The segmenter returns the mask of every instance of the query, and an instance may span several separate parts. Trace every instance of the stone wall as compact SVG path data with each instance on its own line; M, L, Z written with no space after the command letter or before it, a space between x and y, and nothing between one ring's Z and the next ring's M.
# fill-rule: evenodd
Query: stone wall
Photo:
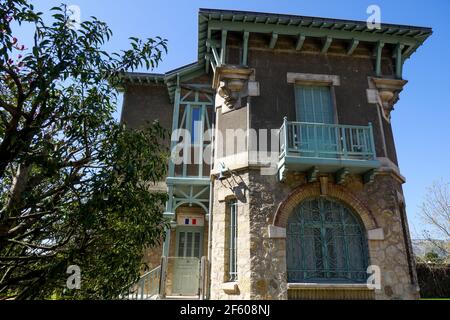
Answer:
M402 220L399 199L402 198L401 182L392 174L385 173L376 175L373 183L363 184L361 176L352 176L342 185L337 185L332 175L327 175L326 188L319 182L308 183L304 174L289 174L285 183L278 182L276 176L263 176L258 170L241 171L242 184L238 186L236 193L244 196L239 198L238 212L239 216L238 224L238 290L230 290L230 284L226 282L227 247L226 230L226 200L234 196L225 183L215 182L214 193L214 215L212 240L211 299L287 299L285 238L269 234L269 225L284 228L282 221L287 221L287 217L302 199L323 195L343 202L359 214L367 232L370 259L369 264L379 266L381 271L381 290L375 290L375 299L414 299L418 297L418 288L415 280L415 272L408 253L409 240Z
M233 194L225 184L215 181L214 186L214 192L215 196L213 202L214 209L213 216L211 260L211 299L224 299L228 300L243 299L250 299L251 283L251 268L250 270L251 258L250 223L249 214L248 190L245 188L248 184L248 174L241 174L242 181ZM228 242L229 230L228 218L229 210L226 203L233 198L238 200L237 208L238 212L238 237L237 252L238 260L237 264L238 280L236 283L230 283L228 274L229 246Z

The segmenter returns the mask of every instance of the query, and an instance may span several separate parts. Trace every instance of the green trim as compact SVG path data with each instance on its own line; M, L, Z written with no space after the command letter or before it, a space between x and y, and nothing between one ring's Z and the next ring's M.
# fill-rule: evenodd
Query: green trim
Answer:
M347 51L347 55L352 55L355 50L359 44L359 40L356 39L352 39L352 41Z
M402 43L415 46L423 42L421 39L380 33L359 32L344 30L330 29L324 28L300 27L266 24L260 24L213 20L208 22L208 29L215 30L225 30L237 32L246 32L261 33L298 36L300 34L311 37L315 37L324 38L329 37L337 39L348 40L356 39L360 41L371 42L376 42L381 41L392 44Z
M271 49L274 49L276 45L278 38L278 34L276 33L272 33L271 38L269 45L270 50Z
M394 55L396 60L396 68L395 66L396 72L395 70L397 79L402 79L403 60L403 56L402 53L404 46L403 44L397 44Z
M379 41L375 49L376 61L376 74L379 78L381 76L382 72L381 68L381 64L382 50L385 44L384 42L380 41Z
M221 65L222 65L226 63L226 52L227 34L227 30L222 30L221 46L221 50L220 61Z
M242 65L246 66L248 62L248 46L249 36L249 32L244 32L243 35L243 50L242 61Z
M205 185L205 186L210 184L210 178L189 177L168 177L166 180L167 185Z
M232 22L238 22L259 25L277 25L286 26L294 28L302 27L326 29L343 31L362 32L367 32L392 35L400 35L404 37L425 37L433 33L431 28L412 26L393 24L381 24L381 30L368 30L366 21L349 20L307 16L268 13L230 10L208 9L201 8L199 11L199 23L204 29L204 24L209 21Z
M297 51L301 50L304 44L305 38L306 40L306 36L302 34L299 34L298 36L298 40L297 40L295 48Z
M319 158L303 157L291 156L287 156L283 159L285 159L285 164L287 164L289 169L291 166L289 165L316 165L322 167L322 166L337 167L341 168L346 167L350 170L353 168L360 168L364 169L379 168L381 163L377 160L360 160L338 159Z
M330 47L333 40L333 38L331 37L327 37L323 44L323 46L321 52L323 54L327 53L329 48Z

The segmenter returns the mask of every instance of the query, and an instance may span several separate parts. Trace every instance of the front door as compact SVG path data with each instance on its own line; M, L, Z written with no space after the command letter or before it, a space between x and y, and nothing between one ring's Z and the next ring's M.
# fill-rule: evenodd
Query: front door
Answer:
M173 293L176 295L198 295L199 289L200 260L202 253L203 227L177 227L177 250L174 262L174 270Z

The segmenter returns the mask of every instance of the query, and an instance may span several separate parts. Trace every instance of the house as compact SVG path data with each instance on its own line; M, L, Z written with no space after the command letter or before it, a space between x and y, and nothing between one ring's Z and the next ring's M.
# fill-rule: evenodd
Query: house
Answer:
M212 299L417 299L419 293L402 188L405 179L399 169L391 123L391 113L407 81L402 78L403 65L432 33L430 28L388 24L372 30L365 22L276 14L208 9L200 9L198 19L198 61L163 74L129 73L123 76L124 101L121 121L131 127L139 127L157 118L172 134L170 144L172 152L167 178L159 187L169 192L165 216L172 222L162 247L147 250L145 260L151 267L138 284L140 297L157 294L161 297L175 296Z

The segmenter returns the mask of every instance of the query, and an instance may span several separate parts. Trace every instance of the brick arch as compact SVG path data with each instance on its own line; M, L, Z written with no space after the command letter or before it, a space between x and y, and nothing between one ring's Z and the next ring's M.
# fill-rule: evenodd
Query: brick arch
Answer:
M273 218L273 225L284 228L286 228L288 219L289 216L298 204L309 198L322 196L321 191L320 183L312 183L300 186L293 190L284 200L279 206ZM370 230L378 228L378 224L374 216L368 207L349 190L345 187L329 183L327 186L327 192L325 196L342 202L351 208L354 212L358 214L364 225L366 230Z

